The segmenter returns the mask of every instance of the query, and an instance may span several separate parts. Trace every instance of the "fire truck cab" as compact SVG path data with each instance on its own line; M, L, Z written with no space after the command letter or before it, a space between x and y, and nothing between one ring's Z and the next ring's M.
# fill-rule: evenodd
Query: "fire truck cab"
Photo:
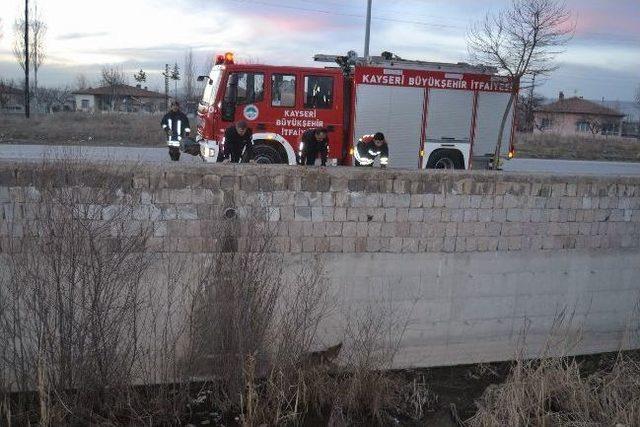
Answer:
M447 168L468 169L476 161L476 167L485 167L492 163L501 122L512 93L517 93L517 84L497 75L495 69L465 64L448 64L403 60L385 51L381 57L359 58L351 51L347 56L315 55L314 60L335 64L325 68L278 66L234 63L232 54L220 55L208 76L201 77L206 82L203 97L198 108L198 138L203 159L211 162L220 161L224 143L224 130L238 120L245 120L253 130L254 160L258 163L279 163L293 165L299 161L300 136L308 128L325 127L329 133L329 165L352 165L353 146L361 136L379 131L384 133L389 143L390 167L403 168ZM501 157L511 157L515 105L511 105L503 135Z

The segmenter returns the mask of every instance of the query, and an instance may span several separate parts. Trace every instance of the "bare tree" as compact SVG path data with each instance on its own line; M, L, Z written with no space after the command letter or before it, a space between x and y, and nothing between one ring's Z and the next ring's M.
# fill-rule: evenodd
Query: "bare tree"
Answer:
M574 26L571 22L571 13L562 0L512 0L510 7L498 13L488 13L483 20L476 23L471 27L467 35L468 50L472 61L495 67L510 79L513 85L512 93L504 112L494 154L494 166L499 165L503 136L508 117L517 96L519 80L525 76L546 75L558 68L553 62L573 35Z
M115 66L104 66L101 71L101 83L102 85L110 88L111 94L109 101L109 109L113 111L119 102L121 87L127 83L127 79L125 74L121 67Z
M184 58L183 73L183 91L186 103L192 102L195 94L195 81L196 75L194 62L193 57L193 50L189 49Z
M592 115L582 115L579 122L585 123L592 135L596 135L602 132L604 124L601 117Z
M51 88L44 87L40 89L40 102L45 111L49 113L52 113L65 110L65 105L72 91L67 85L63 87Z
M14 39L13 52L17 62L24 72L24 95L25 117L29 119L30 113L30 100L29 71L30 64L29 55L30 50L29 41L29 35L30 31L28 30L29 10L28 0L25 0L25 14L23 20L17 19L14 23Z
M21 68L25 71L25 42L24 38L25 28L24 19L16 20L14 24L14 36L13 51L16 61Z
M45 40L47 29L47 25L41 19L37 11L37 2L34 9L34 15L33 19L30 23L31 39L31 59L34 75L34 101L37 110L38 107L38 73L40 68L46 59Z
M75 81L75 85L74 85L76 90L84 90L91 86L90 85L87 78L85 74L81 73L77 75L76 76Z

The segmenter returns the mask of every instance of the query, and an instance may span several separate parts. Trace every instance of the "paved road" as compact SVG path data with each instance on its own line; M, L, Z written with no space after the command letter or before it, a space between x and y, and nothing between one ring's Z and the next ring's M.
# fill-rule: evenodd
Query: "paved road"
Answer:
M521 172L537 172L559 174L582 174L605 175L640 175L640 162L617 162L595 161L558 160L540 159L516 159L506 162L503 169L506 171Z
M40 161L43 157L54 158L77 158L82 157L95 160L126 161L152 163L169 163L168 150L164 148L118 147L79 147L61 146L0 144L0 160L31 161ZM535 172L561 174L625 175L640 175L640 163L560 160L532 159L515 159L505 163L504 170L515 172ZM184 154L179 162L202 163L200 158Z

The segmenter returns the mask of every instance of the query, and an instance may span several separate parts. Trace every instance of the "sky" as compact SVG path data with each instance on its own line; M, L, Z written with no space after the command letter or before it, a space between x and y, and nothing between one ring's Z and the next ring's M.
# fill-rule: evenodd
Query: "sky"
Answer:
M312 56L317 53L343 54L352 49L363 54L366 0L37 0L38 13L48 26L46 41L47 58L39 73L40 84L50 86L73 85L80 73L93 85L98 85L101 67L114 65L122 68L133 84L133 74L141 68L147 72L149 89L160 90L163 86L161 75L165 63L182 63L186 52L192 48L198 73L208 75L207 65L215 54L233 51L238 60L272 64L313 66ZM561 90L567 95L596 99L631 101L640 82L640 0L565 0L576 22L575 36L557 60L558 70L544 80L538 90L544 97L555 98ZM465 38L468 26L489 12L505 8L510 0L373 0L371 54L390 51L404 58L446 62L469 61ZM1 37L0 42L0 78L20 82L22 72L15 61L12 51L14 38L13 23L24 12L24 0L0 0Z

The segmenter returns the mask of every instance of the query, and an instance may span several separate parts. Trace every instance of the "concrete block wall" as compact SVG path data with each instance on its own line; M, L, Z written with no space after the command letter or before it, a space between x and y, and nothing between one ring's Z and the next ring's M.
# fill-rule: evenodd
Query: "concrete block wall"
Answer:
M273 223L276 234L274 251L283 253L294 262L319 253L327 265L326 274L344 307L364 306L382 295L411 316L404 346L397 359L398 366L424 366L509 359L525 329L533 356L543 346L557 317L572 314L568 335L583 334L579 344L567 351L582 353L615 350L621 346L636 346L629 333L640 288L640 178L431 171L360 170L351 168L315 168L213 165L112 166L85 164L45 171L28 165L0 164L0 251L7 251L9 239L20 239L18 223L28 220L43 181L88 192L107 177L138 202L132 221L152 224L155 232L148 249L156 253L202 254L216 249L215 225L230 207L241 213L254 207ZM109 216L110 205L95 213L97 219ZM323 330L329 341L337 328L334 324ZM239 232L238 246L251 237Z

